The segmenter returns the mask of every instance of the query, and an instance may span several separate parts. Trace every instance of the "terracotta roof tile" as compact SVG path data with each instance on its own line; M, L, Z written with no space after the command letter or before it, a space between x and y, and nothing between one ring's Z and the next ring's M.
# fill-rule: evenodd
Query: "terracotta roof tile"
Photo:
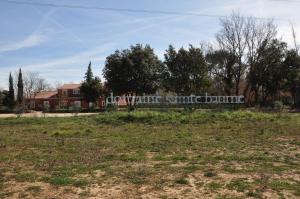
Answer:
M79 88L81 84L65 84L58 89L79 89Z
M33 98L38 99L47 99L55 96L56 94L57 96L57 91L41 91L35 94L37 95Z

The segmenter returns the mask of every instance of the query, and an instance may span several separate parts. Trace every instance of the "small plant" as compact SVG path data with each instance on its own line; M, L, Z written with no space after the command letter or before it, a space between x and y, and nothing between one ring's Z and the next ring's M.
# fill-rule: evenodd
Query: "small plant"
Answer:
M20 118L21 116L24 112L24 108L21 106L17 106L14 111L17 116L17 118Z
M42 111L44 119L46 117L46 113L49 113L49 106L44 106Z
M60 146L64 146L65 144L65 137L63 135L58 132L57 132L53 134L53 138L54 136L55 138L56 143Z
M73 116L78 116L78 115L81 111L81 107L75 104L71 106L70 109L71 112Z
M189 184L188 180L182 177L183 178L180 178L175 181L177 184L188 185Z
M209 177L209 178L213 177L217 176L215 175L217 174L212 171L207 171L204 173L204 177Z
M280 114L281 114L284 108L283 102L281 101L275 101L274 104L274 110Z

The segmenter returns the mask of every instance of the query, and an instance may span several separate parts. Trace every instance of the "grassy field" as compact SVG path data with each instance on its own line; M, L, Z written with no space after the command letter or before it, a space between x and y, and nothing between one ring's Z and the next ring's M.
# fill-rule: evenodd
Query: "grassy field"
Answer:
M300 114L284 114L258 113L242 111L230 112L195 112L191 113L169 112L148 112L127 113L121 112L102 113L98 115L81 117L57 118L14 118L0 119L0 198L30 198L63 199L90 198L250 198L300 198Z

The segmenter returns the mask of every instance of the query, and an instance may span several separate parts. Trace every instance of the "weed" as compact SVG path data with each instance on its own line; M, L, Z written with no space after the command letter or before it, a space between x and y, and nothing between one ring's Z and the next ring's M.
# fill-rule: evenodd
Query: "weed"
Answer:
M193 184L200 188L205 187L209 195L216 190L225 190L229 193L239 191L239 195L258 198L266 191L273 190L279 197L281 193L288 191L296 196L300 196L299 183L293 176L300 174L299 136L300 122L300 114L285 114L285 117L277 117L277 114L245 111L199 111L187 112L175 110L162 112L154 111L109 112L85 117L81 116L66 118L0 118L0 136L1 144L7 146L0 149L0 165L7 170L0 173L0 189L3 193L11 182L22 184L39 180L58 186L77 187L87 187L91 184L96 183L107 186L111 184L129 183L133 185L156 188L159 196L167 185L170 189L186 185ZM224 174L233 176L233 180L224 183ZM288 172L292 176L288 179L280 178ZM240 174L248 175L249 179L238 178ZM188 181L187 176L194 176L196 180ZM182 189L182 194L192 195L191 191L186 192ZM230 194L219 197L230 198ZM204 176L204 181L198 180ZM275 175L280 177L274 179ZM4 198L9 196L0 196Z
M207 178L215 177L217 174L212 171L207 171L204 173L204 177L209 177Z
M176 180L175 181L176 184L187 185L189 184L189 181L183 177L180 178Z
M226 188L230 189L231 190L235 190L239 192L244 192L246 190L250 189L251 187L249 183L249 182L246 181L246 179L233 179L233 180L229 182L226 186Z

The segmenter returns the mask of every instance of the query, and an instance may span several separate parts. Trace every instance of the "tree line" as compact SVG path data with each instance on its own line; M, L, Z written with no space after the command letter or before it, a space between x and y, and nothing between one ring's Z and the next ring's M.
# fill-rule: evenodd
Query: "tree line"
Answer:
M25 103L25 99L28 98L33 98L37 92L44 90L52 90L53 88L44 78L40 77L39 73L35 72L26 72L24 73L19 67L19 70L12 74L12 73L9 74L8 83L8 90L0 90L0 106L9 107L7 108L12 109L17 106L17 107L21 107L26 105Z
M160 60L150 45L144 45L140 44L132 45L129 49L117 50L106 58L105 65L102 72L105 82L101 83L100 78L93 75L90 62L81 87L81 96L89 102L95 102L98 98L112 92L117 95L135 95L152 94L158 91L183 95L200 95L206 92L213 95L245 95L247 105L273 106L276 101L281 101L294 107L300 107L300 58L294 33L294 47L288 47L287 43L278 37L277 33L278 29L272 20L265 20L249 17L244 17L234 12L231 16L220 20L221 28L216 35L216 44L202 44L198 47L191 45L187 48L176 49L171 44L164 54L164 59ZM9 82L8 101L14 101L13 96L14 88L10 74ZM19 97L22 87L18 83L17 88ZM19 76L18 82L22 81Z
M140 44L129 47L131 49L119 50L107 57L103 71L103 75L106 80L105 84L107 89L117 94L135 95L155 93L158 90L175 93L178 95L202 94L206 92L217 95L245 95L248 105L258 105L266 106L273 105L275 101L282 101L287 104L294 106L300 106L300 58L296 44L293 48L288 48L287 43L281 40L277 35L277 28L272 20L263 20L250 17L243 17L239 14L234 13L229 17L221 19L221 29L216 35L216 45L208 44L197 47L190 45L188 49L181 48L176 50L171 44L165 53L163 61L159 60L153 49L148 45L144 46ZM293 38L296 43L296 37Z

